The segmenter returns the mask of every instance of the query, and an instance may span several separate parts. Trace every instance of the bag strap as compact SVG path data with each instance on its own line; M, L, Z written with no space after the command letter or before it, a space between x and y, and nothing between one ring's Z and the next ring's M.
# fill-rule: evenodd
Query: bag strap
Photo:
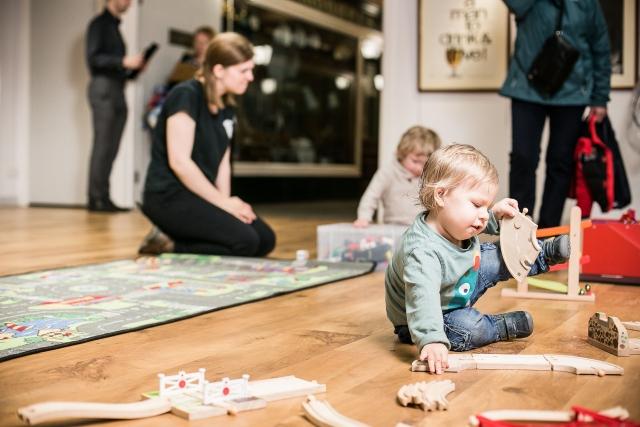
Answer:
M560 0L558 5L559 11L558 16L556 20L556 25L554 31L551 35L558 33L562 34L562 27L564 11L564 0ZM526 76L527 72L522 63L520 59L517 55L515 51L512 57L521 70ZM551 4L554 5L557 3L553 0L551 0Z
M559 3L559 14L556 21L556 25L555 32L558 32L562 33L562 27L564 11L564 0L560 0ZM554 0L551 2L555 4Z
M596 125L596 119L595 115L591 115L589 118L589 122L588 124L591 137L591 140L598 145L599 145L608 149L608 148L604 143L600 137L597 132Z

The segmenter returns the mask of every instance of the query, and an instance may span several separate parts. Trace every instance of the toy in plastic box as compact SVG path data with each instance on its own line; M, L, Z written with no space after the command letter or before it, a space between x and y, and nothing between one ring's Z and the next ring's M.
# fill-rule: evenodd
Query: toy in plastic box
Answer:
M364 228L357 228L349 223L338 223L336 224L320 225L317 229L317 244L318 260L337 262L343 262L348 261L353 262L372 261L376 262L376 271L384 270L391 259L395 248L407 226L386 224L374 224Z

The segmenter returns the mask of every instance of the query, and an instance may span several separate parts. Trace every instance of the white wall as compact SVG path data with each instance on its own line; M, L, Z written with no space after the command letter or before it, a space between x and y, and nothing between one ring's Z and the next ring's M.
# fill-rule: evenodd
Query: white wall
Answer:
M510 105L509 99L499 96L497 92L469 93L420 93L417 89L417 39L417 0L403 0L402 7L387 1L384 11L384 29L385 47L383 60L384 90L382 95L380 144L379 157L381 164L390 159L401 134L411 125L418 124L431 127L439 133L445 144L456 142L472 144L486 154L496 166L500 175L501 187L498 197L507 197L508 187L509 155L511 140ZM625 131L630 112L631 90L612 91L609 114L618 139L633 192L633 208L640 212L640 154L629 145ZM596 206L591 216L602 217L620 217L620 211L614 211L602 216ZM543 184L544 166L538 171L538 202ZM568 209L565 209L564 221L568 222ZM544 152L541 157L541 164L544 163Z
M25 205L28 201L27 197L28 175L28 113L29 105L28 100L29 86L28 81L29 59L29 3L21 0L1 0L0 5L0 204L14 204Z
M185 48L168 44L169 29L174 29L191 33L198 27L204 25L210 26L216 31L220 31L222 0L190 0L186 2L180 2L173 0L145 0L139 7L139 46L143 48L153 42L158 43L159 48L144 73L140 76L139 89L136 95L136 104L140 109L134 119L135 129L135 170L139 178L134 189L134 197L139 201L142 192L146 170L150 157L150 138L141 126L144 107L151 96L155 86L166 82L175 65L185 51Z
M79 0L31 0L30 29L30 103L29 202L77 205L85 203L89 152L91 144L91 128L89 111L86 96L88 73L84 64L84 33L88 22L94 13L94 2Z

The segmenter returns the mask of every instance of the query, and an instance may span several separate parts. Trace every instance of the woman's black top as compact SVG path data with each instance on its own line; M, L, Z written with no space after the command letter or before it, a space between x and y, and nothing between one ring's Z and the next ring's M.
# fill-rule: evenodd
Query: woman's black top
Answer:
M231 108L224 108L216 114L211 113L207 105L203 84L197 80L193 79L178 84L171 90L164 103L155 128L152 135L151 159L146 178L144 191L154 193L167 193L186 188L179 180L169 166L167 150L167 118L179 112L185 112L196 122L194 141L191 157L210 182L214 185L218 173L219 165L230 143L233 127L234 114Z

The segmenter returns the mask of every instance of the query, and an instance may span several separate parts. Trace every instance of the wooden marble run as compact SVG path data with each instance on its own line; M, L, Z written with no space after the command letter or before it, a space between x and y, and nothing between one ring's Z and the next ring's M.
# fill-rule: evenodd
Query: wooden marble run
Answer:
M601 349L617 356L628 356L640 354L640 338L629 338L628 329L633 330L640 331L640 322L623 322L618 318L614 316L608 316L603 312L597 312L589 319L587 339L589 343Z
M205 369L200 369L196 372L188 373L181 371L176 375L167 376L159 374L159 387L157 391L142 394L145 400L131 403L60 402L42 402L18 409L18 416L25 424L33 425L56 420L75 418L92 419L132 419L150 417L170 412L188 420L194 420L257 409L264 408L267 402L325 392L327 387L314 381L308 381L292 376L279 377L265 380L249 381L249 375L244 375L239 379L224 378L216 382L208 382L205 378Z
M569 227L564 226L537 230L537 225L526 216L527 210L517 214L514 218L502 218L501 223L500 242L503 258L508 270L516 280L517 284L516 289L502 288L502 296L511 297L564 300L587 301L591 302L595 301L595 293L581 291L579 286L580 262L582 255L582 228L590 225L589 221L581 222L581 211L579 207L572 207ZM568 277L566 291L560 292L530 292L527 276L541 249L537 239L543 237L548 237L569 233L571 253L568 263Z
M550 425L546 423L563 423L553 425L572 427L593 426L604 427L608 426L615 427L639 427L640 425L632 421L628 420L630 414L625 408L617 407L597 412L582 407L574 406L571 411L531 410L495 410L487 411L474 415L469 418L469 425L473 427L513 427L520 426L523 424L513 424L505 422L507 421L544 423L545 427Z
M410 405L420 407L423 411L444 410L448 409L448 401L446 398L447 395L455 390L455 384L450 380L443 380L441 381L419 382L402 386L397 393L397 399L400 404L405 407Z
M622 375L624 371L623 367L603 361L575 356L546 354L542 355L534 355L484 354L457 354L449 353L448 358L449 367L444 372L460 372L464 370L525 370L548 371L559 371L573 373L577 375L595 375L599 376L612 375ZM428 362L417 360L411 364L411 370L415 372L428 372Z
M369 427L368 425L347 417L335 410L331 404L325 400L318 400L313 396L308 396L306 401L302 404L305 416L313 425L321 427Z

